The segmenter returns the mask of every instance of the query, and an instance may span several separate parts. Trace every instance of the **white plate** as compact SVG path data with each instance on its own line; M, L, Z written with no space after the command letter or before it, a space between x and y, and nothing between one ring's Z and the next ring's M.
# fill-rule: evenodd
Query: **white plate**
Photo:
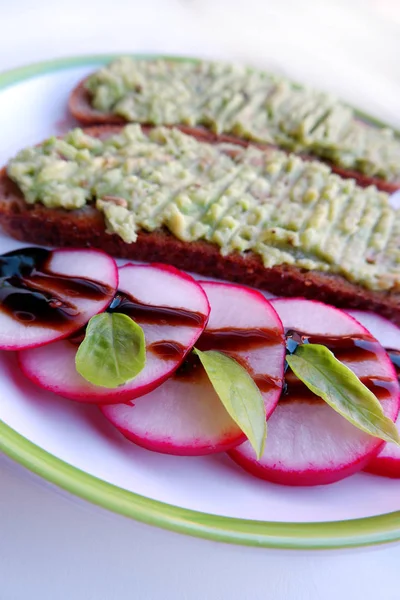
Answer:
M332 485L310 488L290 488L267 483L247 475L225 455L196 458L172 457L149 452L126 441L102 416L96 407L78 404L44 392L26 381L16 365L14 354L2 355L0 362L0 446L6 453L52 482L109 509L149 523L209 538L247 544L298 548L358 545L400 539L400 482L365 474L359 474ZM20 147L37 142L50 135L64 132L74 123L68 118L66 105L69 92L76 83L103 61L106 57L86 57L44 63L0 75L0 162L5 163ZM22 245L5 236L0 236L0 251L4 252Z

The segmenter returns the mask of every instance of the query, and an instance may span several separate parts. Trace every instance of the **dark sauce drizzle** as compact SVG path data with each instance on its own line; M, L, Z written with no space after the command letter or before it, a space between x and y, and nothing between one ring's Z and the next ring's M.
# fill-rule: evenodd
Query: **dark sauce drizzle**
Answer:
M197 343L197 347L203 351L210 350L214 350L226 352L236 352L252 350L258 348L262 348L280 343L282 340L282 336L280 332L276 330L260 328L261 329L234 329L223 328L216 330L205 330Z
M206 319L203 314L179 308L149 305L141 302L135 298L119 290L108 308L108 312L117 312L125 314L134 320L140 325L162 325L196 327L202 327ZM176 359L182 358L186 351L186 347L178 342L167 340L163 340L149 345L147 350L155 354L162 359Z
M220 351L230 356L248 370L248 366L238 353L257 348L261 348L281 343L282 335L278 330L266 329L233 329L224 328L216 330L204 330L195 346L202 351L213 350ZM171 307L156 307L142 303L119 290L107 310L109 312L120 312L129 316L140 324L159 324L182 325L197 327L204 324L204 318L202 314ZM289 329L285 332L286 344L286 353L293 354L300 344L310 343L326 345L340 361L362 362L368 353L377 354L380 348L379 344L366 336L325 336L301 332ZM283 384L281 400L288 401L298 399L304 401L323 402L302 383L288 368L287 362L285 368L285 379ZM147 349L163 359L180 358L185 354L185 347L177 342L167 340L152 343ZM199 358L191 351L175 373L176 378L195 381L203 371ZM360 379L379 399L391 392L394 383L385 379L364 377ZM281 385L279 381L264 374L250 373L261 392L267 392ZM400 375L400 350L388 350L389 356ZM77 340L82 341L83 334L79 333Z
M112 293L109 286L81 277L72 277L51 272L49 266L52 252L42 248L25 248L0 255L0 310L20 322L63 330L80 313L74 303L64 299L63 295L98 300ZM217 330L205 330L195 345L201 350L215 350L224 352L246 367L245 363L238 353L252 349L270 346L281 342L282 337L279 331L270 329L256 329L246 330L225 328ZM143 303L119 290L106 310L126 314L140 324L166 324L176 326L199 327L203 325L205 318L202 314L178 308L152 306ZM285 333L287 353L294 353L299 344L309 343L322 344L329 348L339 360L357 362L365 360L367 354L377 354L379 346L375 341L363 336L324 336L305 333L288 329ZM287 369L286 363L285 371L286 375L281 399L286 401L297 398L318 401L317 397ZM185 347L177 342L166 340L152 343L148 349L163 359L180 358L185 354ZM197 356L190 353L176 372L176 378L195 379L202 366ZM360 379L379 399L391 392L392 384L390 380L364 377ZM279 381L265 375L250 373L263 393L280 386ZM400 350L386 349L399 377L400 377ZM69 339L73 343L78 344L84 339L85 327Z
M386 351L395 369L397 375L400 380L400 350L394 349L386 349Z
M333 352L336 358L342 362L348 361L353 363L360 362L371 358L371 354L377 356L380 352L381 347L379 343L371 339L367 336L360 335L344 336L327 336L311 334L288 329L285 334L286 336L286 342L287 354L293 354L296 350L298 345L310 343L323 345ZM281 400L286 401L297 400L319 402L324 402L306 387L289 369L286 362L285 369L285 380ZM382 399L393 393L394 383L390 378L382 378L360 377L360 381L369 389L374 393L377 398ZM398 354L399 366L400 364L400 351Z
M109 312L119 312L125 314L141 324L158 324L176 326L198 327L203 325L205 318L203 314L190 311L181 308L177 308L149 305L141 302L129 295L119 290L109 308Z
M141 302L119 290L116 296L108 308L108 312L122 312L140 324L165 324L178 326L197 327L203 326L205 321L204 315L178 308L150 306ZM197 342L196 347L203 351L212 349L223 351L239 362L242 362L238 352L267 346L282 342L282 335L278 331L263 329L246 330L224 329L204 331ZM149 345L148 350L163 359L182 358L186 351L186 347L174 341L164 340ZM185 359L174 375L181 379L195 381L201 372L202 368L199 358L191 352ZM261 391L265 392L281 384L266 375L252 374Z
M49 268L52 252L42 248L24 248L0 256L0 310L20 322L45 327L50 327L61 331L69 325L78 315L79 311L73 302L65 300L64 295L95 300L100 300L108 295L113 295L110 287L85 278L67 276L51 272Z
M223 352L241 364L250 374L261 391L265 393L273 389L279 388L282 385L280 381L266 375L250 372L245 360L238 354L241 352L267 347L277 344L282 343L282 335L278 330L266 329L251 329L247 330L222 328L217 330L205 330L195 345L201 351L214 350ZM202 371L202 367L199 358L191 352L176 372L175 376L181 379L193 381L197 378Z
M153 306L142 303L124 292L119 291L108 308L108 312L122 312L140 324L160 324L193 327L200 327L204 325L205 319L203 314L194 312L179 308ZM202 333L196 344L197 348L204 351L212 349L226 352L240 362L240 357L236 356L237 352L268 346L282 342L282 334L278 331L266 329L243 330L226 328L217 330L207 330ZM164 340L151 344L147 349L162 358L173 358L182 356L187 348L174 341ZM196 355L190 353L176 373L177 377L189 379L196 377L201 363ZM266 390L279 384L266 376L254 374L261 387Z

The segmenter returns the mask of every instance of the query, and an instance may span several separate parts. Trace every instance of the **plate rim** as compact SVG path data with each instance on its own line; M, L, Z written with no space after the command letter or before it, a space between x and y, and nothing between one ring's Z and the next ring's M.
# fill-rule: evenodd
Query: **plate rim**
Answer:
M258 547L300 550L345 548L387 543L400 540L400 510L375 516L341 521L307 522L295 522L261 521L227 517L192 510L162 502L140 495L102 480L69 464L30 441L0 419L0 450L17 462L49 482L87 501L121 515L149 525L214 541ZM79 66L103 64L121 55L128 55L138 58L167 58L173 60L197 60L191 57L150 54L114 53L83 55L42 61L14 68L0 73L0 92L8 87L37 76ZM362 112L369 120L380 125L387 124Z

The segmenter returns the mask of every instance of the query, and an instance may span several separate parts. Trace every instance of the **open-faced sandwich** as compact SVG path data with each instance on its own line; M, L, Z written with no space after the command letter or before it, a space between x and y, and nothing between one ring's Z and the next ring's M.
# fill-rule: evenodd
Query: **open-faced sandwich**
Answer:
M70 107L72 113L83 125L104 124L120 124L131 122L154 125L179 126L188 133L202 138L277 146L304 156L311 156L327 162L341 175L357 179L360 185L374 184L388 192L400 187L400 140L390 128L366 122L361 114L330 95L310 89L273 74L237 65L207 61L139 60L127 57L119 59L99 70L79 84L71 94Z

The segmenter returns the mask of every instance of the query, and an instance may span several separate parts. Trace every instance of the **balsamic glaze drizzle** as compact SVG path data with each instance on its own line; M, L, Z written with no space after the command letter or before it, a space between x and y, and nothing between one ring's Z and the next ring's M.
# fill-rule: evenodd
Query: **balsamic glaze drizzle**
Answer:
M299 345L309 343L325 345L332 352L340 362L359 363L381 353L381 346L378 342L365 335L335 336L315 335L288 329L285 334L286 338L287 354L293 354ZM296 400L319 402L324 402L306 387L289 369L286 363L285 368L285 380L281 400L285 401ZM382 399L392 393L394 384L390 378L366 377L360 377L360 381L375 394L378 399ZM400 351L397 358L400 366Z
M214 350L223 352L235 360L245 368L250 374L261 391L265 393L275 388L281 388L281 382L267 375L250 372L249 367L239 353L245 351L261 348L268 347L282 342L282 335L278 330L268 329L234 329L223 328L216 330L204 330L195 346L201 351ZM194 380L202 370L200 361L196 354L190 353L175 374L177 378Z
M149 305L144 303L121 291L118 291L108 310L111 312L117 312L125 314L141 324L156 324L176 326L198 327L204 324L205 318L203 314L179 308Z
M148 305L119 290L108 308L108 312L117 312L125 314L134 320L140 325L165 325L174 326L199 327L203 326L206 318L203 314L180 308ZM155 354L162 359L179 359L183 357L187 348L178 342L169 340L163 340L149 345L147 350Z
M52 272L49 267L52 252L43 248L24 248L0 256L0 310L20 322L63 330L80 312L70 298L77 297L98 300L111 293L111 289L105 285L85 278L62 275ZM280 343L283 337L277 329L253 329L247 330L223 328L216 330L205 330L195 345L201 350L215 350L224 352L248 369L239 353ZM127 315L142 325L161 325L199 327L204 325L205 318L203 314L179 308L147 305L119 290L108 307L108 312L119 312ZM361 362L380 352L380 345L367 336L325 336L306 333L288 329L285 333L287 353L294 353L299 344L310 343L324 345L334 353L337 359L343 362ZM288 401L297 398L308 401L320 400L288 369L286 364L284 385L281 400ZM181 358L187 349L181 344L168 339L150 344L149 351L164 359ZM195 379L201 365L197 356L190 352L175 374L177 378ZM361 377L361 381L380 399L389 394L394 383L386 379ZM250 373L262 392L266 392L281 385L279 381L265 375ZM387 349L388 354L400 378L400 350ZM83 340L85 327L71 338L72 343L78 344Z
M264 329L244 330L223 328L216 330L205 330L201 335L196 344L197 348L204 351L213 349L214 350L223 351L239 362L243 362L237 352L273 345L282 342L282 336L279 331ZM141 325L164 324L179 326L196 327L204 325L205 318L202 314L178 308L150 306L143 303L123 292L119 291L108 309L109 312L121 312L131 317ZM148 350L163 359L182 358L186 351L186 347L174 341L164 340L149 345ZM174 375L180 379L195 380L202 369L199 358L192 351L185 359ZM256 374L251 374L261 390L265 392L281 384L266 375Z
M400 350L394 349L389 349L391 348L387 349L386 350L386 351L396 371L398 377L400 378Z
M70 298L77 297L95 300L99 300L112 293L111 288L105 285L85 278L68 276L51 272L49 268L52 252L42 248L24 248L0 256L0 310L20 322L45 327L50 327L61 331L68 326L70 322L76 318L80 311ZM69 300L65 300L65 296L69 296Z

